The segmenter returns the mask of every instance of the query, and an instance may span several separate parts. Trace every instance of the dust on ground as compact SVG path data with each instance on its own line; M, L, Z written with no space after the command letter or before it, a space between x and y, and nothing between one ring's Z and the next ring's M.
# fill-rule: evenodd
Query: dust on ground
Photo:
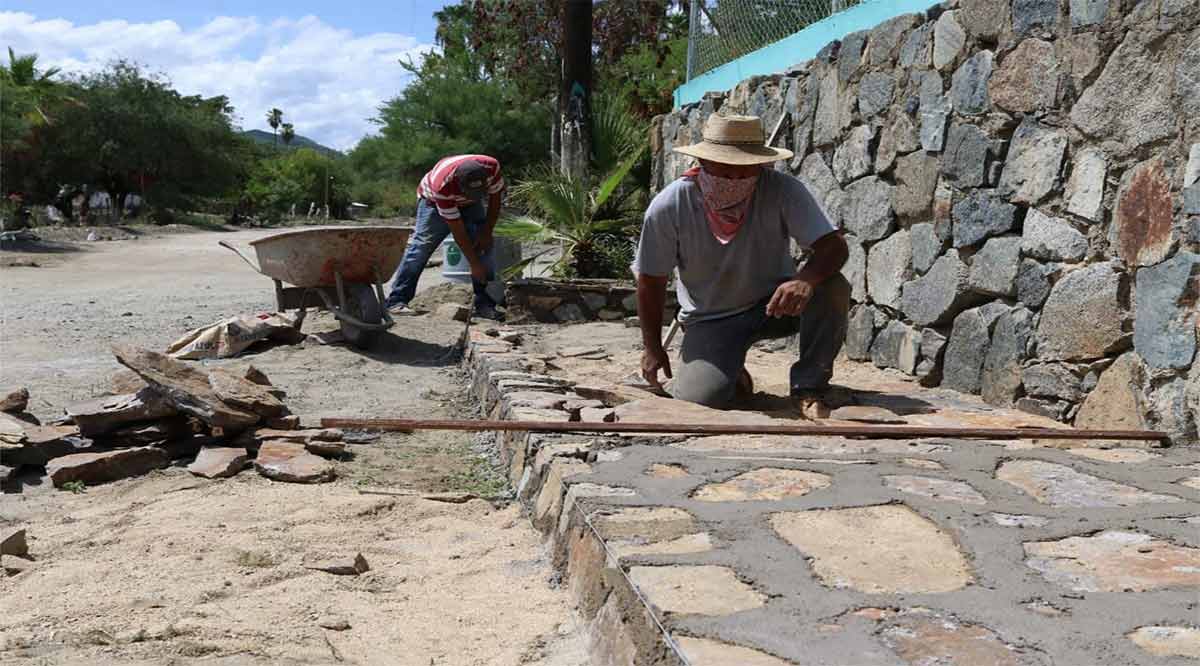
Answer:
M588 661L565 591L558 588L539 538L514 504L481 500L451 505L411 497L362 494L360 490L380 488L470 492L483 496L503 495L506 488L487 460L488 444L461 433L431 432L347 445L352 457L338 464L338 481L316 486L273 483L249 470L229 480L207 481L176 467L71 494L30 479L19 494L0 495L0 524L27 527L35 563L31 571L0 580L0 662L17 664L320 663L574 666ZM0 384L29 386L32 412L43 418L56 416L64 404L103 393L116 366L108 347L117 342L160 350L188 330L236 314L273 310L273 286L215 241L247 242L269 231L169 235L145 240L93 244L55 264L29 269L4 269L0 289L2 324ZM326 416L461 417L473 408L463 395L456 354L463 324L427 316L403 320L369 352L309 343L271 348L236 359L203 364L241 367L252 362L288 393L286 403L309 425ZM352 558L361 551L372 570L359 577L337 576L304 568L316 558ZM335 329L332 317L310 315L305 331ZM427 271L422 286L437 285L437 271Z

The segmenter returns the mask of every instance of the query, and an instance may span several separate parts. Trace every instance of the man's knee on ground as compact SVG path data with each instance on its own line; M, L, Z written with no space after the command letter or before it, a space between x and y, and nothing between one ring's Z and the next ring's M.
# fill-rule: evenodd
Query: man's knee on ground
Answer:
M732 403L736 389L736 381L707 377L705 381L691 380L681 372L671 387L672 396L676 399L694 403L716 409L725 409Z

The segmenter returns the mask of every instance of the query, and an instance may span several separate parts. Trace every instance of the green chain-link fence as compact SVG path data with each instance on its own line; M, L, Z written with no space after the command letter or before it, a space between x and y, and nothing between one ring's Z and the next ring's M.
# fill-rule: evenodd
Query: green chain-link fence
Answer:
M750 52L784 38L814 23L850 6L857 4L862 0L691 0L689 11L689 44L687 68L688 80Z

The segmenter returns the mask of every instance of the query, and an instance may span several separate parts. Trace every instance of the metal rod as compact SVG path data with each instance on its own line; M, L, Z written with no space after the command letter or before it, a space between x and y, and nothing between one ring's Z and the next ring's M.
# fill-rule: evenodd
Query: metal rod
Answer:
M814 423L775 425L740 424L624 423L484 420L355 419L350 418L322 418L321 427L408 432L419 430L500 431L535 432L660 433L708 435L727 434L756 434L895 438L920 438L937 437L979 439L1065 439L1070 440L1101 439L1164 441L1167 435L1163 432L1135 430L1088 430L1041 428L998 428L870 425L842 425Z

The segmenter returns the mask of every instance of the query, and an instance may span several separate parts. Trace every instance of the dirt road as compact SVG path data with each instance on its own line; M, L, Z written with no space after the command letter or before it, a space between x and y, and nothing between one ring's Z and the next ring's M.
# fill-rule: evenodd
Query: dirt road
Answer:
M71 494L33 482L16 494L0 495L0 524L27 527L36 563L30 571L0 580L0 662L7 663L262 663L459 664L573 666L587 661L565 592L556 588L538 538L514 505L476 500L458 506L411 498L360 494L361 489L382 487L495 494L504 488L467 434L429 433L349 446L354 458L338 464L339 480L321 487L273 483L249 471L225 482L195 479L180 467ZM84 250L37 256L39 267L3 268L0 283L0 385L27 385L34 397L31 410L43 418L58 414L64 404L100 393L116 365L107 348L116 341L160 350L189 329L236 314L272 309L271 283L215 243L219 239L244 242L264 232L206 233L83 245ZM331 415L412 414L459 417L471 407L463 401L454 348L463 325L427 316L402 324L369 354L309 343L277 348L218 365L256 365L288 393L288 405L307 422ZM340 577L304 568L317 558L352 557L361 551L373 569L361 577ZM305 330L333 329L330 317L309 318ZM437 282L436 271L428 271L423 288Z

